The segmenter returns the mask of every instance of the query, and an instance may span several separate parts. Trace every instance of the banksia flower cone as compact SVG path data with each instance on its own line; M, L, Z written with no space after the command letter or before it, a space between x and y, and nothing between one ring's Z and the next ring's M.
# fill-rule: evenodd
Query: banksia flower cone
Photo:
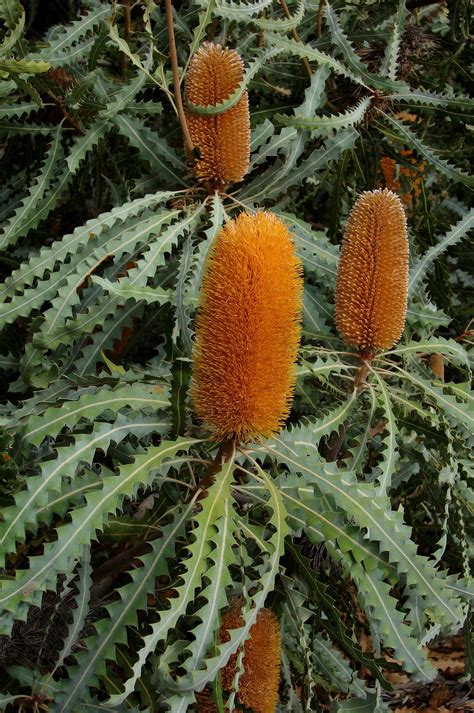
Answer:
M240 677L236 699L238 711L250 709L256 713L275 713L278 701L278 690L280 675L281 638L277 619L269 609L261 609L244 645L243 672ZM223 616L221 626L220 639L222 643L230 640L229 630L243 626L243 619L238 606ZM221 682L223 691L229 694L232 690L232 684L236 671L237 653L232 656L227 664L221 672ZM217 709L211 698L211 693L207 690L197 696L197 713L215 713Z
M217 237L210 251L202 284L200 305L196 322L196 342L194 351L192 397L196 413L212 431L216 440L248 441L270 436L278 432L289 413L295 380L295 364L300 337L302 270L286 226L271 213L261 212L254 215L242 214L235 220L228 222Z
M365 192L359 197L349 216L343 241L337 278L335 299L337 328L347 343L358 348L362 358L371 359L377 350L390 348L399 340L404 328L406 314L408 281L408 246L406 221L403 207L398 197L387 189Z
M221 188L226 184L241 181L248 170L250 151L250 125L248 99L248 95L245 91L239 100L231 109L216 115L205 115L194 113L188 108L186 118L191 137L200 155L194 167L195 173L200 180L208 182L213 188ZM207 106L219 104L231 96L243 80L244 69L242 60L236 51L211 43L204 43L196 52L190 64L185 91L186 100L196 105Z

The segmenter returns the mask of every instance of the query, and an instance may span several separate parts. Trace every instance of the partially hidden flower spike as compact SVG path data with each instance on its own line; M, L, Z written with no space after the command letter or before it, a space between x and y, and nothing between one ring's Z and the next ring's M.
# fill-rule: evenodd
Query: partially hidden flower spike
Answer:
M249 636L244 645L243 670L239 679L235 711L251 710L255 713L275 713L278 702L278 690L280 677L281 637L278 621L272 611L264 608L259 611L255 624L250 629ZM229 631L243 625L243 619L239 605L234 607L221 618L220 641L224 643L230 640ZM230 693L235 675L238 655L237 651L221 671L221 686L226 696ZM212 699L211 693L208 689L197 695L197 713L217 713L217 708Z
M248 94L245 90L237 103L227 111L213 115L205 115L193 112L189 105L212 106L222 103L236 91L244 77L244 65L238 53L234 50L222 47L217 44L206 42L197 50L190 64L185 87L185 97L188 104L186 118L191 138L197 150L198 157L194 165L194 171L199 180L208 183L212 189L221 189L227 184L241 181L248 171L250 154L250 126Z
M280 430L290 410L295 381L295 366L300 338L302 309L302 267L295 253L290 235L284 223L268 211L252 215L243 213L236 219L228 222L217 237L211 248L205 269L196 324L196 339L193 357L193 380L191 394L196 414L211 431L215 441L233 440L245 442L270 437Z
M403 206L397 195L388 189L363 192L350 212L343 240L337 278L335 296L335 315L337 328L347 344L358 348L361 357L370 360L380 349L389 349L400 339L405 323L407 306L409 253L406 220Z

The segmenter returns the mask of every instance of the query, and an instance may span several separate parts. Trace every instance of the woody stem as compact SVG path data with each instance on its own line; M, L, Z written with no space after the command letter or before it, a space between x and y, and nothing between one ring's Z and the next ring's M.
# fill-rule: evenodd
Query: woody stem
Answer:
M199 488L204 491L208 489L213 483L216 475L229 460L233 459L237 445L235 440L231 439L224 441L220 444L219 449L215 458L204 475L199 484Z
M369 361L362 358L360 358L359 366L354 379L354 388L360 391L364 385L369 369Z
M175 102L182 131L186 150L190 155L193 151L194 147L189 131L184 110L181 93L179 72L175 39L174 30L172 4L171 0L165 0L166 17L169 42L170 57L172 66Z

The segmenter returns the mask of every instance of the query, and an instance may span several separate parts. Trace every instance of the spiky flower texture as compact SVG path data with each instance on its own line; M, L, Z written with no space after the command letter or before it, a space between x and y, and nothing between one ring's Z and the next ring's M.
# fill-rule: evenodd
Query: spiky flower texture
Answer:
M194 170L198 178L209 183L211 187L220 189L227 184L241 181L248 171L250 152L250 125L248 95L245 91L233 108L216 115L204 115L192 112L188 107L186 115L190 135L200 155L195 164ZM185 90L186 100L196 105L207 106L219 104L229 98L235 91L243 80L244 66L239 54L234 50L207 42L198 49L190 63Z
M404 328L406 314L408 282L408 245L406 220L402 203L395 193L385 189L365 192L361 195L350 212L343 241L337 278L335 299L337 328L347 343L358 348L362 358L371 359L379 349L388 349L399 340Z
M244 442L268 437L278 432L289 412L295 381L295 365L300 337L302 281L302 267L295 254L291 238L285 225L272 213L260 212L254 215L243 213L236 219L228 222L217 237L210 251L202 284L200 305L196 322L196 341L194 353L192 398L196 413L212 431L216 441L233 439Z
M281 639L278 621L270 609L261 609L244 645L243 672L240 677L236 699L238 704L235 710L251 710L255 713L275 713L278 701L278 689L280 676ZM244 625L240 607L236 606L223 616L221 625L220 638L222 643L230 640L229 631ZM231 657L221 673L221 681L223 692L231 693L236 669L238 652ZM197 713L214 713L218 710L211 697L210 690L197 695Z

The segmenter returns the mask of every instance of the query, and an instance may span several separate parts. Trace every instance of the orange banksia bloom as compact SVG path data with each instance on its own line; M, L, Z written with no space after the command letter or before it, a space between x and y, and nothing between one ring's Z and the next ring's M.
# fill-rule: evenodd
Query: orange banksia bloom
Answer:
M226 184L241 181L248 171L250 152L250 124L248 98L248 93L244 92L237 103L231 109L215 115L204 115L195 113L188 107L186 114L187 123L192 140L199 152L199 156L193 169L199 179L209 183L212 188L221 188ZM206 42L198 49L190 63L185 90L186 100L196 105L207 106L219 104L231 96L242 82L244 73L244 65L239 55L235 50L224 48L217 44Z
M275 713L278 701L278 689L280 676L281 639L278 621L270 609L261 609L244 645L243 672L240 677L236 699L237 711L250 709L256 713ZM230 640L229 630L243 626L243 619L238 605L223 616L221 625L220 638L222 643ZM221 672L221 680L222 688L225 693L231 693L232 683L235 675L238 653L235 653ZM217 709L211 697L210 690L197 695L197 713L215 713Z
M408 283L408 245L406 220L403 207L398 197L388 189L365 192L360 196L350 213L342 245L335 293L336 323L338 330L347 343L358 348L363 358L370 360L377 350L390 348L399 340L404 328L406 314Z
M295 254L291 238L285 225L272 213L260 212L254 215L243 213L236 219L228 222L217 237L210 251L202 284L200 305L196 322L196 340L193 358L192 398L197 415L213 433L215 440L233 439L244 442L270 436L279 431L289 412L295 383L295 366L301 330L302 267Z

